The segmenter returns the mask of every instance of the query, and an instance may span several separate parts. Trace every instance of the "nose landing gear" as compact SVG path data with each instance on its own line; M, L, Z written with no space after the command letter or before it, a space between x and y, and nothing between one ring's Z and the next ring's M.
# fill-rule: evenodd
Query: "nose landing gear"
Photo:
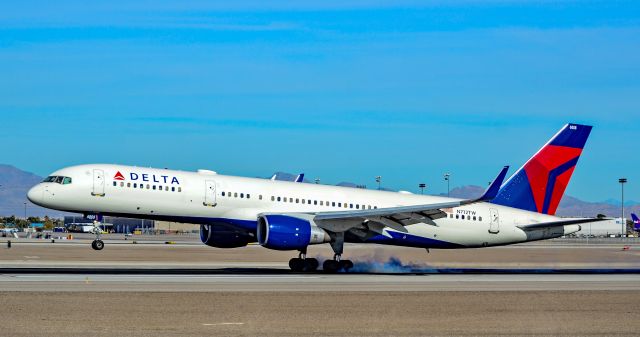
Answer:
M99 251L103 249L104 247L104 243L101 239L101 233L102 233L101 229L98 225L94 220L92 232L97 235L96 236L96 240L92 241L91 245L93 249Z

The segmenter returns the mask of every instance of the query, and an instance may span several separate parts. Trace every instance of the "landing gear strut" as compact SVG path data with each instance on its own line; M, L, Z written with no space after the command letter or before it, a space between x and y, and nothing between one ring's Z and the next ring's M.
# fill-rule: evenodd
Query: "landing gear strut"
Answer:
M292 271L299 272L309 272L316 271L319 265L318 259L312 258L307 258L306 255L306 248L301 251L298 258L292 258L289 262L289 266Z
M93 249L99 251L103 249L104 247L104 243L101 239L101 228L96 224L98 223L94 221L92 230L95 235L96 233L96 238L92 243L91 245Z
M344 241L344 232L339 232L332 236L331 246L335 254L334 255L333 260L326 260L323 264L323 271L326 273L335 273L343 270L348 272L354 266L351 260L342 260L341 257L343 253Z

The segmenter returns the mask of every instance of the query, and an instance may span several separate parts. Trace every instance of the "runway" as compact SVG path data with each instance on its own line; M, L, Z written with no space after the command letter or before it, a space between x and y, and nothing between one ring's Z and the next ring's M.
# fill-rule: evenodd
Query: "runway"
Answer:
M92 251L86 242L47 243L40 241L16 242L11 249L0 249L0 315L6 323L0 331L2 336L256 336L423 336L427 335L488 336L606 335L635 336L640 327L635 315L640 309L640 247L635 245L625 251L620 244L586 245L559 244L514 246L474 250L434 251L428 254L424 250L378 246L348 245L348 252L358 268L349 274L295 273L288 271L287 262L293 253L272 251L254 246L229 250L212 248L187 242L167 245L157 240L134 244L124 241L109 242L103 252ZM327 247L313 247L310 256L326 257L331 254Z
M640 291L640 274L514 274L498 274L392 275L346 274L342 275L278 273L265 274L257 273L231 273L227 271L214 274L89 274L76 273L56 274L0 274L0 291L41 292L169 292L357 292L361 291L374 292L401 292L456 291L472 292L483 291Z

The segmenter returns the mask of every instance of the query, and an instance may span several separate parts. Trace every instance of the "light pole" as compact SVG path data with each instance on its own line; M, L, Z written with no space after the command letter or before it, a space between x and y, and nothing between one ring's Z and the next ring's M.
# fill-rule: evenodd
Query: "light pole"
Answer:
M424 189L426 188L426 184L425 183L421 183L420 182L419 187L421 190L421 194L424 194Z
M620 177L619 182L621 185L621 216L622 228L622 232L621 237L626 234L626 223L624 219L624 184L628 182L626 178L621 178Z
M451 174L449 173L445 173L444 176L444 180L447 181L447 195L449 198L450 194L450 178Z
M376 176L376 181L378 184L378 190L382 189L381 188L381 181L382 177L380 176Z

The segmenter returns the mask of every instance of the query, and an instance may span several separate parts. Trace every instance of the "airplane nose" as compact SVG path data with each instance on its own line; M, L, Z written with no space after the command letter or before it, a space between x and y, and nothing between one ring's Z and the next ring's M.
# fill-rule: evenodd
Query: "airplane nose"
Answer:
M35 204L40 205L41 205L43 198L43 188L39 185L37 185L33 187L28 191L27 196L28 200Z

